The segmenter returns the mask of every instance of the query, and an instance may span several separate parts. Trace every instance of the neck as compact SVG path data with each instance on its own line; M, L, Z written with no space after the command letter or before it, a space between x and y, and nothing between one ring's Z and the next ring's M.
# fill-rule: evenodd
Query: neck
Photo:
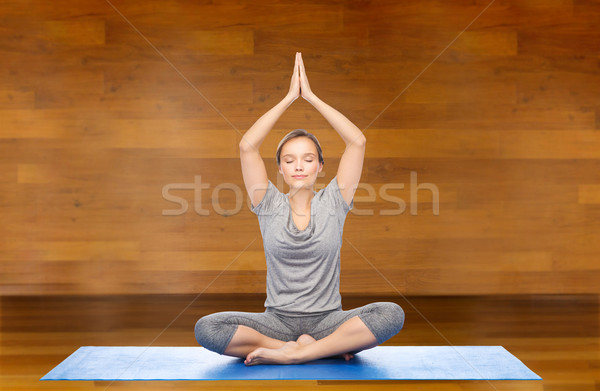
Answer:
M308 210L310 207L311 201L314 196L312 187L310 188L291 189L288 196L290 203L294 210Z

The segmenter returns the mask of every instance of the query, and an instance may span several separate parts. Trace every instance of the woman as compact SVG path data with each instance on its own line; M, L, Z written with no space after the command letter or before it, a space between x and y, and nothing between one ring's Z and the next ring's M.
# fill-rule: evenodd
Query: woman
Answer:
M201 318L195 326L195 335L199 344L217 353L244 358L246 365L267 364L295 364L333 356L351 359L355 353L379 345L400 331L404 321L404 311L395 303L381 302L346 311L342 310L339 288L340 260L343 226L347 213L353 206L353 196L361 175L366 140L361 131L340 113L319 99L310 89L300 52L296 54L295 64L289 91L284 99L260 118L244 135L240 144L240 156L244 181L252 203L251 209L258 217L263 240L267 264L267 296L264 313L230 312L215 313ZM289 194L282 194L267 177L264 163L258 151L260 145L281 115L300 96L313 105L337 131L347 145L336 175L326 187L318 192L313 191L315 181L324 164L321 148L315 136L301 129L289 133L279 144L276 155L279 171L290 188Z

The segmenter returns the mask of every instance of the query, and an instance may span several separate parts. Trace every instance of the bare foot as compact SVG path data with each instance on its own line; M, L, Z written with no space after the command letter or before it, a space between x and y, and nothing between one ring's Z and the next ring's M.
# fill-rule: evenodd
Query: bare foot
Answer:
M307 334L303 334L296 340L300 345L305 346L303 345L308 345L314 342L317 342L317 340ZM343 353L345 354L340 354L325 358L342 358L347 361L349 361L353 359L354 358L354 354L350 353Z
M307 334L303 334L296 340L300 345L305 346L303 345L308 345L314 342L317 342L317 340ZM325 358L342 358L347 361L351 360L354 358L354 354L350 353L346 353L342 354L338 354L334 356L328 357Z
M350 353L346 353L338 356L334 356L337 357L343 358L347 361L352 360L350 359L354 358L354 355Z
M303 334L295 341L299 344L303 346L317 341L316 340L311 336L307 334Z
M299 353L302 347L317 342L311 335L303 334L295 341L290 341L285 343L284 346L278 349L258 348L251 352L246 358L244 362L247 366L262 364L296 364L302 362L299 358ZM348 361L355 357L350 353L345 353L326 358L343 358Z
M303 334L298 338L296 342L303 346L312 343L316 342L316 339L311 336L307 334ZM354 356L354 355L350 353L343 353L345 354L340 354L332 356L326 358L342 358L348 361L355 357Z
M247 366L261 364L294 364L298 363L297 354L301 347L300 343L293 341L289 341L282 347L278 349L259 348L248 354L244 362Z
M303 346L317 341L316 340L311 336L307 334L303 334L298 338L296 342ZM346 354L341 354L329 357L327 358L343 358L347 361L348 361L353 358L354 358L354 355L350 353L344 353Z

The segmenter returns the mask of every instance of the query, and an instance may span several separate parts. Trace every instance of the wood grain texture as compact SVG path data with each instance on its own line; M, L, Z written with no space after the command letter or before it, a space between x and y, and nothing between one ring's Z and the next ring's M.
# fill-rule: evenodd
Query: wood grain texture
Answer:
M383 344L416 346L501 345L544 379L540 381L279 381L126 382L38 381L41 377L81 346L198 346L192 328L199 317L219 311L263 312L264 295L204 295L52 296L0 297L0 338L0 383L4 389L16 390L157 389L177 389L240 390L249 388L281 390L295 389L358 390L539 391L596 391L600 380L599 299L599 295L538 295L447 297L344 296L344 308L348 309L379 301L394 301L403 307L407 318L403 330Z
M0 257L0 295L200 293L264 293L265 265L259 227L244 188L238 152L240 137L261 115L283 98L288 88L294 52L302 51L312 89L362 129L368 141L361 183L344 228L341 290L345 294L477 295L481 294L600 293L600 66L600 4L585 0L505 0L487 1L313 1L225 2L96 0L77 3L69 0L21 2L12 0L0 3ZM326 162L317 190L334 177L344 145L339 136L311 105L298 99L282 117L260 148L271 180L285 193L288 189L278 174L274 156L279 140L290 130L301 127L318 135Z

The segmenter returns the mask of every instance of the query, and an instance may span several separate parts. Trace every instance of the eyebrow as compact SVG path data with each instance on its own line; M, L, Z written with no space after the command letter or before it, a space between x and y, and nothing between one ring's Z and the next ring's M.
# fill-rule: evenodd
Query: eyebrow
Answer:
M310 155L315 156L317 156L313 153L305 153L304 156ZM281 156L284 157L290 156L292 157L295 155L291 154L288 154Z

